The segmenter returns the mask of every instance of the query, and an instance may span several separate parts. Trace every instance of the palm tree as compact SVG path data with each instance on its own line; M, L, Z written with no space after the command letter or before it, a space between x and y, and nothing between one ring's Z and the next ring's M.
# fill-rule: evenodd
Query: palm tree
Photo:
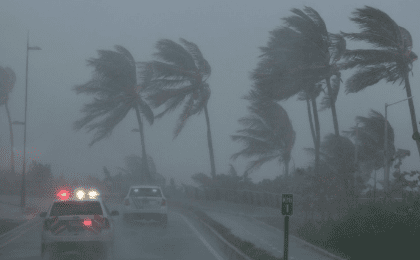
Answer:
M8 105L9 94L10 94L13 88L16 81L16 75L14 71L10 68L8 67L4 68L0 66L0 106L5 105L7 115L8 119L10 135L10 139L11 145L10 149L11 155L10 153L11 159L11 166L12 174L16 173L15 172L14 155L13 148L14 144L13 135L12 122Z
M411 97L411 89L409 79L409 73L412 69L412 64L418 57L412 50L412 40L411 35L405 28L401 27L389 16L385 13L372 7L366 6L365 7L354 11L351 20L359 25L362 30L360 33L342 33L344 37L354 40L367 42L377 48L373 49L365 49L347 50L343 57L347 60L346 63L339 65L343 69L349 69L357 67L359 70L346 81L346 93L356 93L370 86L374 85L383 79L394 84L397 80L401 80L400 85L404 82L407 96L407 98ZM414 104L412 99L408 99L409 108L411 116L412 127L414 134L418 132L416 120ZM416 142L419 154L420 156L420 142Z
M143 124L140 114L141 112L146 119L151 124L153 124L154 118L153 112L147 103L142 98L141 93L145 87L137 83L136 67L134 59L130 52L123 47L118 45L114 48L118 51L102 50L98 50L99 58L92 58L87 61L89 66L93 66L95 71L91 80L84 84L73 87L77 94L83 93L96 95L93 102L85 105L81 112L85 113L84 117L74 123L74 129L79 130L85 127L89 132L95 129L97 130L92 141L89 145L90 147L97 142L105 138L110 136L115 126L123 120L131 109L135 110L140 131L140 135L142 151L142 157L144 169L146 176L150 177L149 167L147 162ZM97 123L90 123L101 117L105 118Z
M237 159L240 155L249 158L254 156L259 158L249 163L246 170L247 174L257 169L263 164L276 158L280 164L285 164L286 168L285 176L288 176L288 167L291 157L291 153L295 140L296 135L286 111L280 105L273 101L266 100L262 100L260 96L251 91L245 98L251 101L251 104L248 108L251 114L249 116L239 119L239 123L243 125L245 129L237 131L237 135L231 135L232 141L239 141L244 143L246 147L241 151L231 156L233 160Z
M156 47L159 51L153 55L162 61L153 61L139 64L143 69L142 77L146 83L149 94L148 99L153 107L157 108L166 103L166 109L154 118L160 118L168 112L173 111L186 100L184 107L177 122L174 133L174 140L179 134L187 120L192 115L199 114L204 110L207 126L207 136L211 167L211 175L214 179L216 175L215 163L207 104L210 97L210 90L209 85L206 81L212 72L209 63L204 58L200 50L197 45L184 39L179 38L183 46L169 39L164 39L157 42Z
M385 117L379 112L372 109L370 112L368 117L358 116L356 118L356 122L360 124L359 128L353 127L348 131L342 131L346 135L356 139L356 130L358 133L356 143L358 147L358 162L369 164L375 171L385 166L383 160L384 150L384 129ZM391 158L395 155L394 136L394 130L388 121L388 149L389 163L387 167L391 167ZM389 182L389 176L385 176L385 188L386 190Z

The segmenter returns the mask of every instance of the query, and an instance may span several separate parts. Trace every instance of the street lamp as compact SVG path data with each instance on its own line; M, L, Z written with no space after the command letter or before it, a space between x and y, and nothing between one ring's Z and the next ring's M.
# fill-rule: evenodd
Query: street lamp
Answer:
M384 168L385 188L386 195L388 195L389 183L388 159L388 151L387 153L388 145L388 131L387 112L387 107L398 103L409 99L413 98L413 96L409 97L409 98L390 104L385 103L385 133L384 140L385 138L384 145Z
M28 30L27 41L27 47L26 68L26 78L25 99L25 113L24 117L25 117L23 125L24 125L24 144L23 165L22 179L21 196L21 208L25 207L25 180L26 160L25 161L26 154L26 135L27 123L26 125L27 119L27 100L28 80L28 56L29 50L41 50L41 48L36 46L32 47L29 46L29 32ZM22 124L22 122L14 122Z

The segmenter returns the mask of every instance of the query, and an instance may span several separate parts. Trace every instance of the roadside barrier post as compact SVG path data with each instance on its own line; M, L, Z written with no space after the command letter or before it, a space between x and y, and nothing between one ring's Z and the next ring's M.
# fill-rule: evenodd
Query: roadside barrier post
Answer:
M284 260L288 260L288 244L289 222L289 218L293 213L293 194L282 194L282 213L285 217L284 222Z

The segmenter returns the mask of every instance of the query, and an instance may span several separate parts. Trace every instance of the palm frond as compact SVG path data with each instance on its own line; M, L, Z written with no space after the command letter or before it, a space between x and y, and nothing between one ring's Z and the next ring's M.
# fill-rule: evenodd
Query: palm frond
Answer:
M155 46L158 50L158 52L154 53L154 56L172 64L176 67L183 70L188 71L195 71L196 69L195 63L193 58L191 54L186 50L185 50L183 46L171 40L167 39L163 39L158 41Z
M346 91L345 90L346 94L351 93L356 93L364 89L377 83L381 80L390 76L390 73L388 69L385 65L379 65L377 66L371 66L360 69L353 75L347 79L345 87Z
M399 30L398 26L392 18L384 12L378 9L368 6L363 7L365 8L359 8L352 12L352 16L350 20L358 24L362 32L360 33L342 33L343 36L352 40L361 41L365 41L377 47L382 48L398 48L399 40L398 42L399 34Z
M174 132L174 139L178 136L183 127L184 127L187 120L192 114L191 115L191 111L193 107L194 101L193 97L190 97L188 101L187 101L181 114L176 124L176 126Z
M246 170L245 170L247 174L248 175L257 170L265 163L273 160L279 157L278 153L274 155L267 155L259 158L259 159L252 161L251 162L247 164Z
M339 65L340 69L344 70L351 69L357 67L374 66L390 64L396 64L396 58L399 54L392 50L383 50L367 49L369 50L361 49L355 50L348 50L342 57L347 60Z
M342 56L346 53L346 43L345 39L342 35L338 34L331 34L333 33L329 34L329 35L331 42L331 58L333 62L334 63L335 63L340 60Z
M89 144L90 147L97 142L111 135L113 130L115 127L117 125L122 121L131 109L131 107L122 105L116 109L110 111L107 117L101 121L97 123L94 123L90 125L87 125L88 131L89 132L93 130L97 130L95 134L94 135L93 139Z
M204 58L200 50L196 44L185 40L186 39L180 38L180 40L186 47L189 52L192 56L195 61L197 68L198 66L199 74L204 77L201 81L204 81L210 76L211 72L211 68L208 62Z

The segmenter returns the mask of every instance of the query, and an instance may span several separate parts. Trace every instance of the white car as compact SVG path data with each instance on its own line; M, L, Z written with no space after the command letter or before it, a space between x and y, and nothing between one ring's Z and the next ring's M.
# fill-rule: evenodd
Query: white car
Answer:
M167 200L159 186L141 185L139 186L131 186L126 196L123 201L123 218L125 221L136 220L154 220L159 222L166 228L168 219L167 214Z
M47 212L42 212L39 216L45 218L42 231L41 240L41 255L43 259L55 259L60 256L71 255L78 255L76 259L84 259L90 255L101 253L101 259L113 259L114 247L114 232L115 226L112 217L119 215L118 211L109 211L97 190L79 188L72 191L67 189L63 189L58 192L57 197L49 208Z

